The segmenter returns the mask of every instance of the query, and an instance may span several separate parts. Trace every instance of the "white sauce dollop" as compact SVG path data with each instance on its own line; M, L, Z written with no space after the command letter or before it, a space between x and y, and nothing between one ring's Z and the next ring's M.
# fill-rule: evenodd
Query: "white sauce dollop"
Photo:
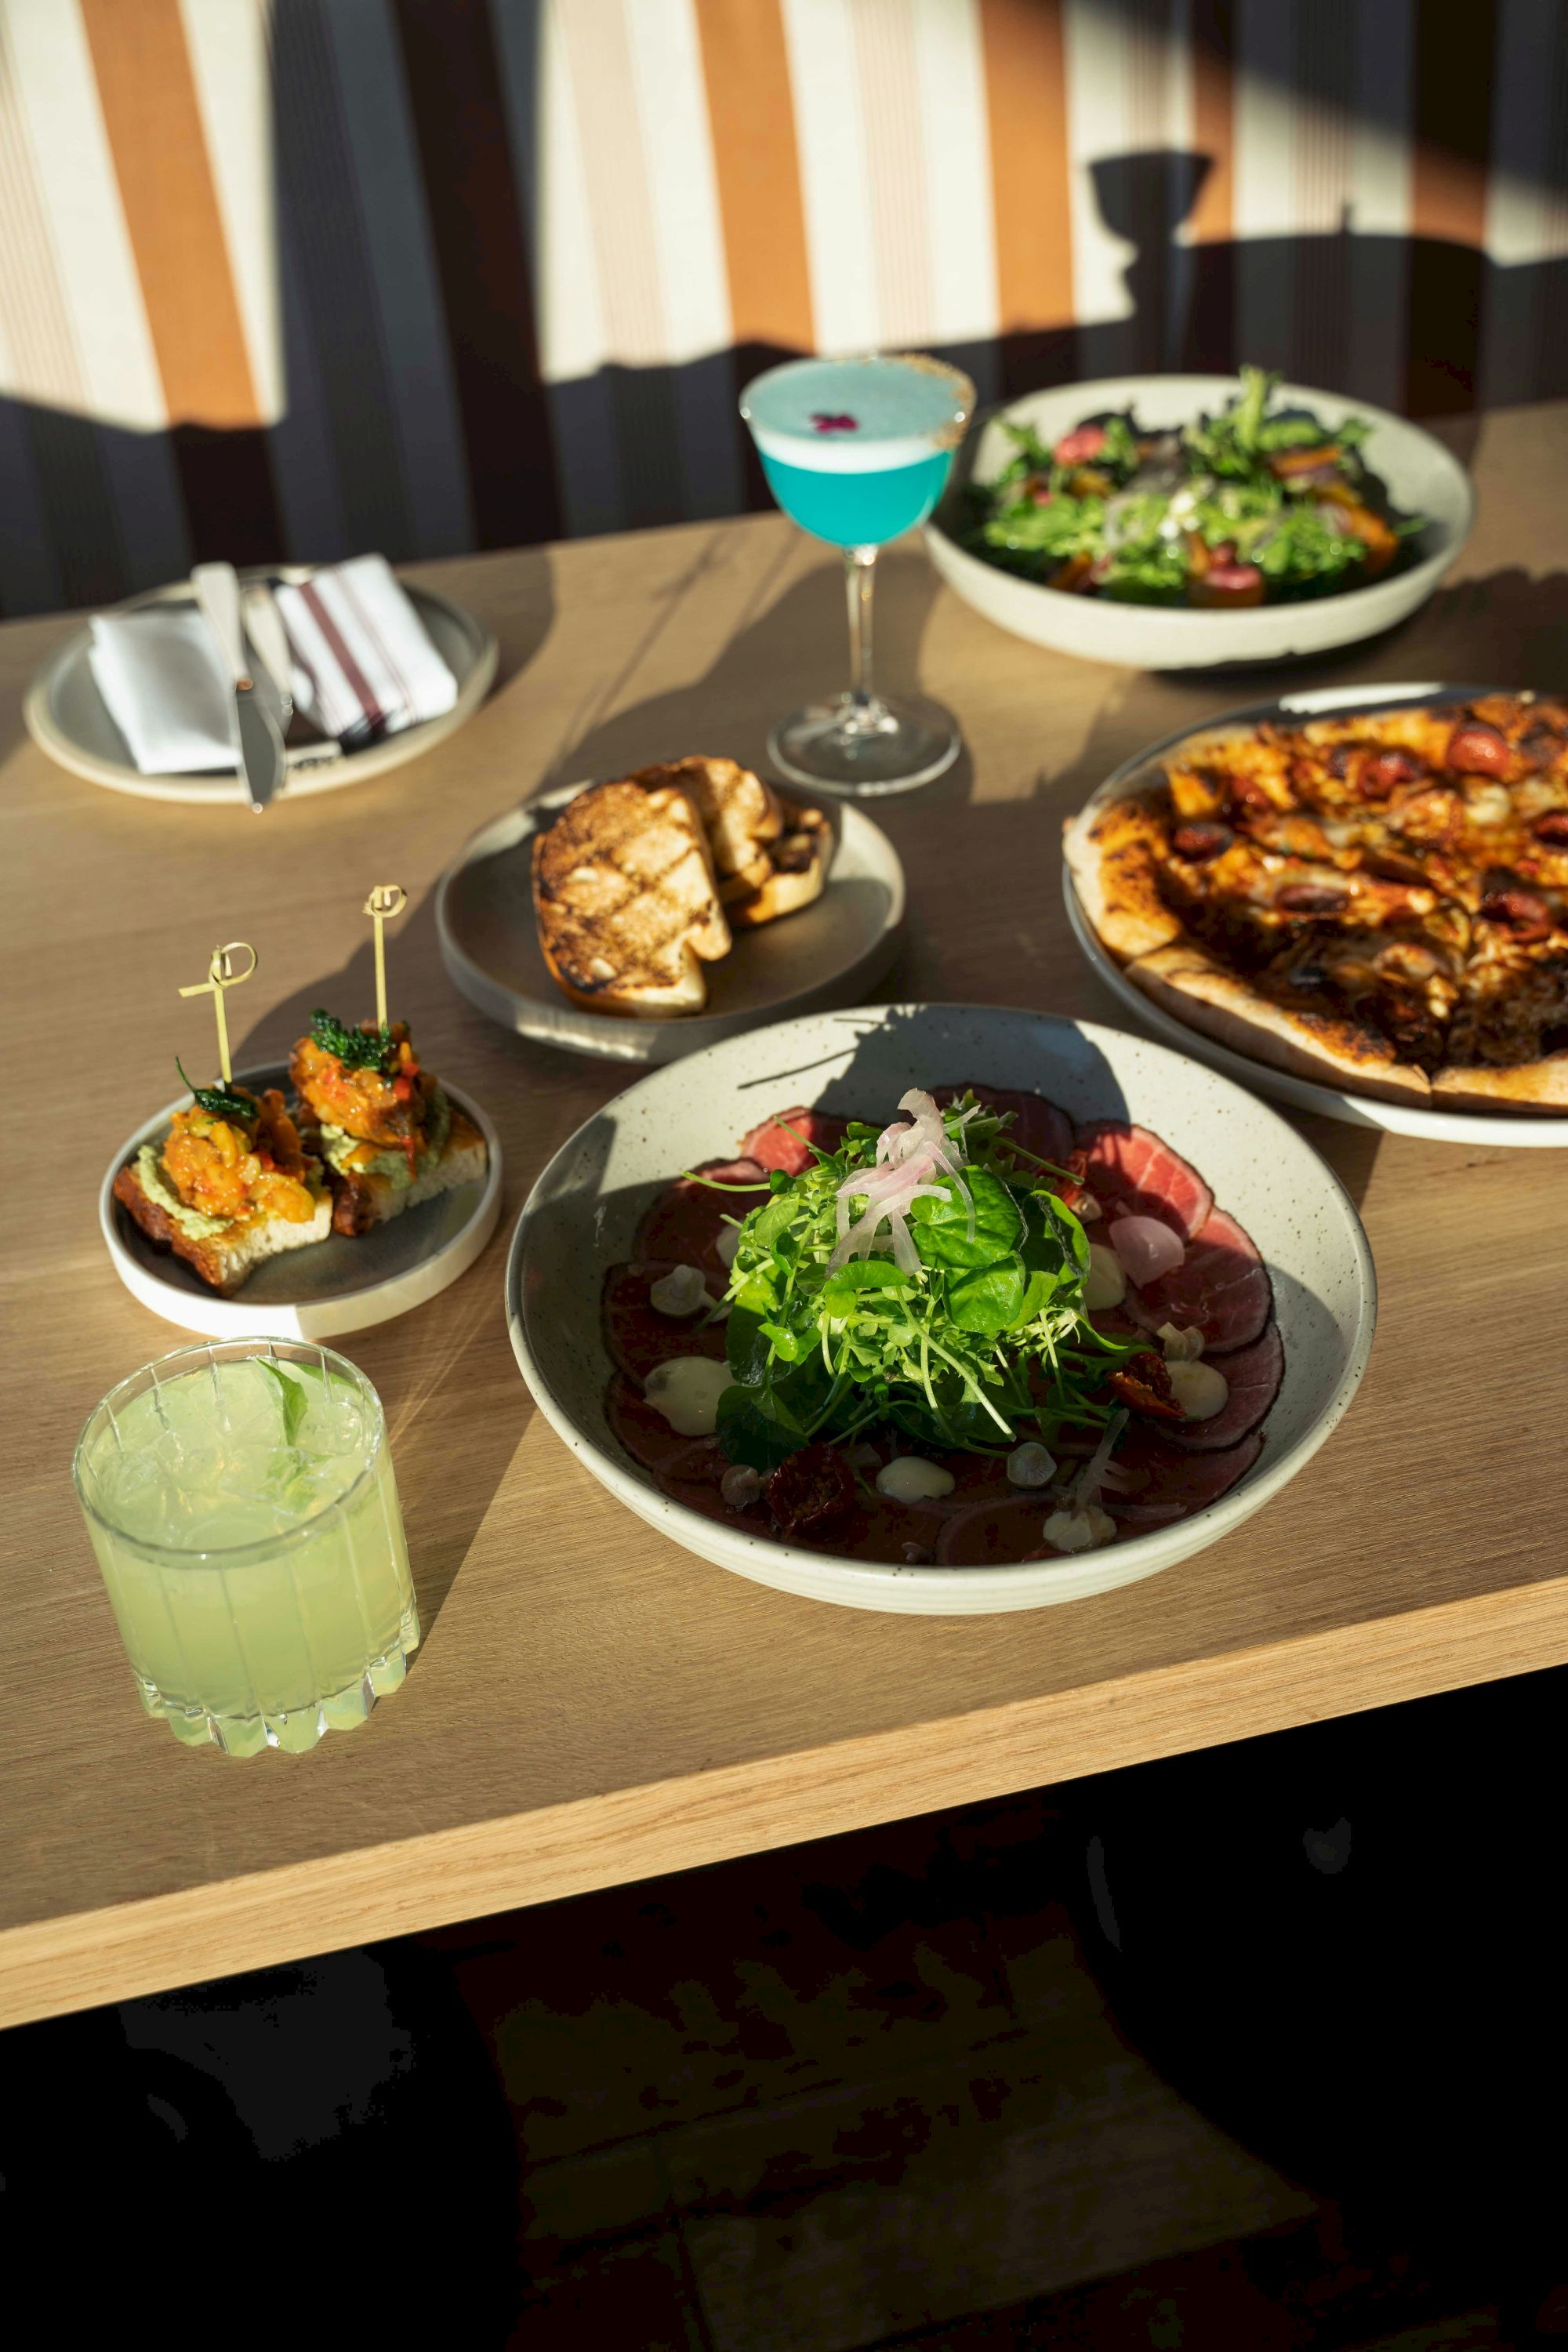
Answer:
M654 1369L645 1381L644 1397L678 1433L692 1437L714 1433L718 1403L721 1392L732 1383L728 1365L695 1356L668 1360Z
M1056 1459L1039 1441L1026 1441L1015 1449L1007 1460L1006 1470L1009 1483L1021 1488L1036 1488L1047 1486L1057 1472Z
M1089 1270L1085 1278L1083 1297L1085 1307L1090 1311L1108 1309L1120 1306L1126 1297L1127 1275L1114 1251L1107 1245L1091 1242L1089 1245Z
M707 1302L705 1280L700 1269L689 1264L679 1264L649 1286L649 1304L656 1311L670 1318L685 1318L693 1314Z
M1228 1381L1210 1362L1167 1359L1167 1370L1173 1391L1188 1418L1205 1420L1220 1412L1229 1397Z
M1105 1511L1092 1504L1076 1509L1065 1507L1057 1510L1046 1520L1043 1531L1044 1539L1061 1552L1076 1553L1107 1542L1116 1534L1115 1523Z
M905 1504L940 1498L951 1493L956 1484L952 1474L942 1465L921 1457L909 1456L893 1458L879 1470L875 1482L878 1491L893 1500Z

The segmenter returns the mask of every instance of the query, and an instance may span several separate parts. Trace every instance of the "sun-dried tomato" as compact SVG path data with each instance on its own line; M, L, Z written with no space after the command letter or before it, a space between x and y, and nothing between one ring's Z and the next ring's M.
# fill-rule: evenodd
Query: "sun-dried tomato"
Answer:
M828 1444L818 1442L789 1456L769 1477L765 1489L769 1507L782 1535L787 1538L816 1531L832 1523L851 1507L856 1494L853 1476L839 1453Z
M1549 811L1537 817L1532 824L1532 831L1536 838L1545 845L1555 848L1568 847L1568 811Z
M1186 1418L1183 1406L1175 1400L1167 1366L1161 1356L1151 1349L1140 1351L1110 1376L1108 1384L1123 1403L1147 1417L1176 1423Z
M1359 779L1359 788L1364 796L1384 796L1403 784L1415 781L1427 772L1424 763L1409 751L1395 748L1378 752L1366 761Z

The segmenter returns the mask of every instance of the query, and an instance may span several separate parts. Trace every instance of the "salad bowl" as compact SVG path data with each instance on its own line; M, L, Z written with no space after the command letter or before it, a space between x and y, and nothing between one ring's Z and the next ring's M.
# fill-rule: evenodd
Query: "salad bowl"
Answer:
M1428 598L1461 551L1474 521L1474 495L1466 471L1443 443L1419 426L1370 404L1323 391L1282 383L1274 395L1279 406L1308 409L1328 427L1356 416L1369 427L1361 449L1367 468L1383 482L1394 509L1426 519L1411 562L1368 584L1294 601L1222 610L1142 604L1071 593L1000 569L963 546L967 485L990 483L1016 453L1006 425L1028 425L1049 446L1091 417L1134 408L1144 429L1180 428L1220 409L1238 392L1235 376L1148 375L1100 380L1030 394L993 414L962 453L948 490L925 531L927 549L939 573L968 604L1000 626L1033 643L1085 659L1139 668L1167 669L1261 665L1322 653L1365 639L1405 619Z
M545 1417L592 1475L630 1511L700 1558L753 1580L812 1599L895 1613L973 1615L1084 1599L1173 1566L1246 1521L1304 1467L1350 1405L1370 1354L1375 1314L1375 1273L1360 1218L1336 1177L1294 1129L1250 1094L1182 1054L1110 1028L1001 1007L894 1005L812 1015L715 1045L647 1076L602 1108L562 1147L540 1176L515 1227L505 1276L508 1324L518 1363ZM795 1546L712 1518L668 1496L616 1439L605 1409L612 1365L600 1328L600 1297L608 1268L635 1255L635 1234L648 1205L680 1171L731 1150L737 1139L786 1103L876 1118L910 1087L963 1081L1045 1094L1076 1120L1128 1119L1152 1129L1206 1177L1215 1194L1251 1234L1268 1268L1285 1356L1284 1378L1256 1463L1228 1493L1178 1522L1084 1553L990 1566L893 1565Z

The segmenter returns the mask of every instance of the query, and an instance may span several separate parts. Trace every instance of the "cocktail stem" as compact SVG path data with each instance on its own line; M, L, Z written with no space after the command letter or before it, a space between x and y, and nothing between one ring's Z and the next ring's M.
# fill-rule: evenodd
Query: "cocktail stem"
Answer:
M846 549L845 559L851 666L849 695L855 705L868 709L875 700L872 680L872 612L877 546L870 545Z

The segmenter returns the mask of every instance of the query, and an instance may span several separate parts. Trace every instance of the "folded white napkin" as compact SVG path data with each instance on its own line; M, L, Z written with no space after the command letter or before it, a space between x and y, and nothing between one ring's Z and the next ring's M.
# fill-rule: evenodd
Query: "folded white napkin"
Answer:
M294 697L305 717L349 748L447 712L456 703L458 681L429 639L416 611L382 556L370 555L317 572L303 587L279 586L275 595L294 656ZM97 688L141 772L176 773L236 768L229 723L230 685L206 623L192 604L92 616L89 660Z
M228 719L229 688L208 626L195 606L172 605L125 614L93 615L89 659L99 691L141 772L154 774L236 768Z
M453 709L458 682L431 641L411 602L381 555L368 555L317 571L300 586L280 586L275 593L298 667L307 675L310 690L301 706L322 731L347 744L436 718Z

